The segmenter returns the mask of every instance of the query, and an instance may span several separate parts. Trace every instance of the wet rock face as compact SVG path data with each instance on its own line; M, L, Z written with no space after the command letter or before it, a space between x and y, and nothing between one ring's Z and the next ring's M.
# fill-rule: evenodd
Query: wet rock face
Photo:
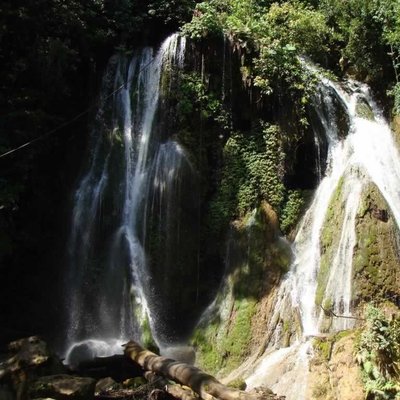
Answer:
M46 343L37 336L25 338L10 343L7 348L8 354L0 364L0 399L12 399L16 396L20 399L25 399L27 395L29 385L39 377L46 375L64 373L66 370L59 359L50 352Z
M399 230L385 200L379 192L375 185L371 184L366 187L357 215L356 224L357 243L354 250L353 263L353 302L355 306L373 300L381 302L387 300L396 304L400 298L400 280L398 272L399 258L399 244L396 239L399 234Z
M52 376L46 376L39 379L31 386L29 393L31 398L52 398L56 400L89 400L94 398L95 387L96 381L91 378L75 377L67 375L54 375Z
M354 359L354 342L356 339L356 333L351 333L346 336L340 337L332 336L314 343L314 356L311 361L307 389L307 399L312 400L332 400L336 399L345 400L363 400L365 396L359 368Z

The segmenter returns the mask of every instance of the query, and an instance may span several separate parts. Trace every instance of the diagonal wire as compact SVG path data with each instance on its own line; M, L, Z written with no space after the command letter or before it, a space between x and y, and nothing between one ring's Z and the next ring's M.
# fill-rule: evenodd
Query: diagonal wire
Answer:
M94 104L90 105L87 109L81 112L75 116L71 119L65 122L53 129L47 132L32 140L27 142L0 155L0 159L7 156L12 154L33 144L42 140L50 136L64 128L70 125L82 117L90 112L90 110L96 106L95 102ZM125 83L122 84L105 97L105 100L107 100L121 90L125 85L130 83L133 79L133 77ZM148 62L138 73L139 74L149 67L151 63L153 63L155 59L154 58Z

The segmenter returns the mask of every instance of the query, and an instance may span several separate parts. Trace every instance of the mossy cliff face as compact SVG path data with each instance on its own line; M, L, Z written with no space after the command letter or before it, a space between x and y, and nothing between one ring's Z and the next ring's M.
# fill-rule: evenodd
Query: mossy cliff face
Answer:
M340 235L344 217L344 208L343 187L344 181L342 177L339 182L333 194L325 217L325 221L322 229L320 242L321 250L321 256L320 267L317 278L317 288L315 301L318 306L323 305L324 298L326 287L329 277L330 267L340 240Z
M356 242L353 252L353 261L352 306L355 313L360 304L371 301L381 302L387 300L398 304L400 296L400 284L398 272L399 261L398 250L399 246L397 239L399 231L386 202L375 185L371 183L364 186L355 222ZM316 304L322 306L329 311L333 305L331 299L326 298L325 293L331 267L341 236L345 206L344 180L341 178L330 202L321 234L321 261L317 279Z
M399 115L395 115L393 118L391 125L392 130L394 133L394 139L396 143L398 148L400 148L400 117Z
M207 310L193 336L193 344L197 346L198 354L197 359L200 366L209 372L214 373L226 374L240 365L254 350L259 344L256 339L257 321L266 317L260 305L269 295L278 282L283 272L287 271L291 258L290 247L279 235L278 220L274 210L264 201L259 208L247 214L242 220L233 222L227 252L227 266L225 284L214 304Z
M356 227L357 243L354 250L353 263L353 301L355 306L370 301L381 302L387 300L398 305L400 300L399 249L399 229L386 202L375 185L370 184L365 187L356 219Z

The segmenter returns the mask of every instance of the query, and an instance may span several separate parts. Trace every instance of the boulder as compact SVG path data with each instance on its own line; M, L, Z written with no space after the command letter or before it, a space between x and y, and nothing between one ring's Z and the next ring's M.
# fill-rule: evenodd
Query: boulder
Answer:
M94 398L96 381L91 378L78 377L67 375L54 375L42 377L35 381L31 386L29 392L31 398L52 398L56 400L89 400Z
M105 392L114 388L118 385L117 384L111 377L105 377L107 378L100 379L96 384L95 388L95 392L98 393Z
M12 342L7 346L7 354L1 359L0 366L0 399L7 399L10 397L9 392L15 398L21 399L26 397L27 389L31 382L35 381L38 377L47 375L65 373L66 369L58 358L50 352L46 343L37 336L20 339Z

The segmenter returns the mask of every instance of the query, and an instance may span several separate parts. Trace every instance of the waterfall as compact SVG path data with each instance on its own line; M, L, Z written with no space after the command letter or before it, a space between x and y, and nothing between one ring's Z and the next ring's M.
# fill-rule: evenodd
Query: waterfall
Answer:
M318 276L321 272L322 264L321 255L324 251L321 247L322 236L330 215L335 215L340 229L330 262L321 295L322 305L329 303L331 312L338 316L348 317L352 315L352 305L351 298L353 253L356 242L356 217L363 191L368 183L374 183L386 201L398 226L400 226L400 157L393 140L391 131L378 108L372 99L366 86L352 81L339 85L322 78L314 102L315 110L324 129L328 146L327 165L325 174L317 189L312 202L302 220L293 245L295 258L290 271L282 282L277 297L275 311L268 329L275 329L276 316L283 311L284 303L289 300L293 308L299 310L302 324L302 335L291 347L276 349L270 345L256 367L246 381L249 389L264 383L278 394L285 395L288 400L305 399L308 364L312 350L309 337L317 336L322 332L334 332L354 327L354 320L350 318L334 318L328 326L324 323L326 317L323 310L315 303L318 296ZM335 122L332 95L345 107L350 121L350 130L344 139ZM357 105L361 101L371 109L370 119L357 113ZM335 198L339 203L338 209L330 208L331 203Z
M115 56L111 59L103 81L98 111L93 125L88 165L75 193L68 250L69 269L66 278L67 294L67 332L65 343L67 361L78 362L80 358L113 354L121 351L120 344L130 338L140 339L142 322L147 318L155 336L160 327L157 318L159 304L153 300L152 273L149 268L146 251L146 233L148 229L148 197L154 202L156 190L161 193L160 208L167 207L166 216L171 220L170 209L175 201L179 205L179 187L182 174L190 174L190 181L196 180L183 148L167 137L172 133L163 131L161 99L168 95L175 70L184 68L185 39L175 34L167 38L156 53L150 47L136 51L130 61L125 55Z

